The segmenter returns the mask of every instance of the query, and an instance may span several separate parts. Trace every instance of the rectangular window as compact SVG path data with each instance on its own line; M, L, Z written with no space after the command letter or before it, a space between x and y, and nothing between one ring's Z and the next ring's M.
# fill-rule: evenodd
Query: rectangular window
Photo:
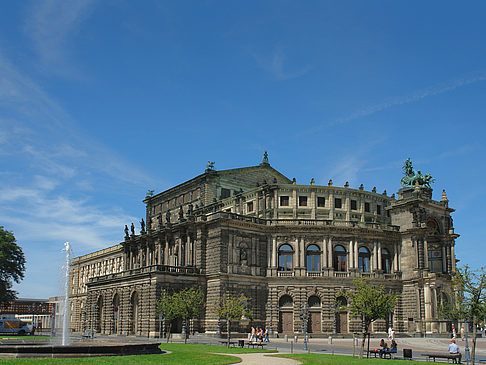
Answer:
M225 188L221 188L221 192L220 199L230 198L228 197L230 197L230 190Z
M381 205L377 205L377 214L380 215L381 215Z
M365 212L370 212L370 203L366 202L365 203Z
M280 206L289 206L289 196L280 196Z
M307 206L307 196L299 196L299 206Z
M342 199L340 198L335 198L335 208L342 208Z
M247 210L248 212L252 212L253 210L253 202L248 202L247 205Z
M351 200L351 210L357 210L357 201L355 200Z
M325 198L323 197L318 197L317 200L317 206L320 207L325 207Z

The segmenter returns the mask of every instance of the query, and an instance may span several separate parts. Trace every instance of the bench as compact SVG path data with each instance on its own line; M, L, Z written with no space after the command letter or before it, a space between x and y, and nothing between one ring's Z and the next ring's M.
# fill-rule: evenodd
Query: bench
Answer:
M236 344L237 346L237 342L235 341L230 341L229 343L230 347L237 347ZM223 345L227 345L228 343L228 341L218 341Z
M392 354L397 353L396 351L394 352L389 351L391 350L383 350L382 353L382 357L386 359L386 358L390 359L392 358ZM379 349L376 349L367 351L368 353L369 354L374 354L375 359L376 358L379 357L380 351Z
M251 345L254 349L256 347L254 346L261 347L261 349L264 349L262 348L268 344L261 342L249 342L247 343L248 349Z
M447 359L447 361L452 360L453 363L457 363L461 364L461 360L462 356L460 353L456 354L436 353L423 353L422 356L426 356L429 362L431 358L435 363L436 358L443 359Z

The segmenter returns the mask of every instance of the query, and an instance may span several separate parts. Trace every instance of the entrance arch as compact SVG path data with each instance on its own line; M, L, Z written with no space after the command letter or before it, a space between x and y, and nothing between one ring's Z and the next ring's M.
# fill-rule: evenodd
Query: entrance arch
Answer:
M322 331L321 309L322 309L321 301L319 297L315 295L309 297L308 302L309 312L310 310L308 330L311 333L321 333Z
M293 298L289 295L285 295L280 298L279 303L279 333L293 333Z
M131 312L132 316L131 331L132 334L137 334L139 330L139 323L138 319L139 315L138 311L139 301L138 293L134 292L131 297Z
M347 299L343 296L339 296L336 300L338 307L337 311L335 314L336 328L336 332L339 333L344 334L348 333L348 314L346 310L347 304Z
M119 315L120 315L119 311L120 303L120 299L118 293L114 295L113 302L113 332L114 334L118 334L119 332Z

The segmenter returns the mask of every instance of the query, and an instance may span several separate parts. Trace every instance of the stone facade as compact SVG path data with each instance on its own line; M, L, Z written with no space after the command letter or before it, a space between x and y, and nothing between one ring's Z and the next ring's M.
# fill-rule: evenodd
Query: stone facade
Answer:
M106 249L76 258L72 261L71 286L72 327L76 331L94 330L107 334L157 336L165 329L156 312L156 300L163 290L177 290L184 287L200 286L207 296L205 314L190 323L190 331L218 333L221 324L211 307L225 292L235 296L242 293L250 299L251 318L235 323L233 330L246 332L249 325L267 327L273 332L294 333L302 332L302 322L299 317L301 304L308 303L310 309L309 332L316 336L337 333L361 332L361 321L335 309L336 300L346 302L337 296L341 290L353 290L353 279L364 277L401 294L396 307L387 320L375 321L372 331L383 332L391 325L399 332L413 335L427 333L448 333L451 322L441 318L438 307L441 301L449 301L450 276L455 269L455 235L445 192L440 201L432 201L432 191L429 187L401 188L397 198L362 188L335 187L330 180L327 185L298 185L271 167L266 159L258 166L220 171L214 170L211 165L203 174L159 194L145 197L146 215L140 234L126 228L124 242ZM174 323L176 330L180 330L180 323Z

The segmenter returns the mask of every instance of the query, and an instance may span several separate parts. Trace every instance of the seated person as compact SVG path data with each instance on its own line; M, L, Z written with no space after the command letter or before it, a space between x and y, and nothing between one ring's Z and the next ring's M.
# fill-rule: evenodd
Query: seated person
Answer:
M391 343L391 345L389 351L392 353L397 353L397 344L394 339L393 339Z
M459 363L460 363L461 357L459 346L456 343L454 339L453 340L452 338L451 343L448 348L450 354L454 355L458 355L458 357L453 359L453 363L457 363L457 359L459 359Z
M379 356L381 358L383 357L383 353L388 350L388 346L386 342L385 343L384 339L381 339L380 343Z

